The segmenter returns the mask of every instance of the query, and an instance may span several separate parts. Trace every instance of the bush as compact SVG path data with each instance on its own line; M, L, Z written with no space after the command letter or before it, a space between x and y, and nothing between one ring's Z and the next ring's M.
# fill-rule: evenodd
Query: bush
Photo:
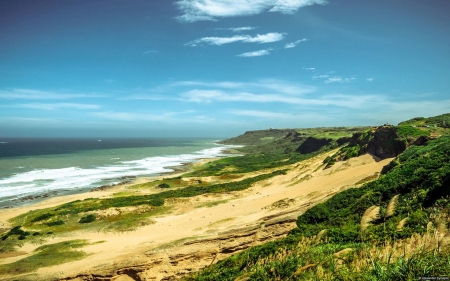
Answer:
M82 217L79 221L79 223L88 223L92 222L96 220L96 218L94 214L89 214L89 215Z
M47 226L54 226L61 225L65 224L65 222L61 220L56 220L58 221L55 221L47 223Z
M166 183L161 183L163 184L159 184L158 187L161 188L170 188L170 185Z
M55 215L50 213L49 213L45 213L31 220L31 222L36 222L40 221L45 220Z

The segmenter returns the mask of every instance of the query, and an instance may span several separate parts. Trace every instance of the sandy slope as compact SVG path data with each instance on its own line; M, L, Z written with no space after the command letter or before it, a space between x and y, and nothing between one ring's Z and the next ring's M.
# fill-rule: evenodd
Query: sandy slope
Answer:
M380 171L392 159L387 159L377 162L369 154L338 163L329 169L323 170L319 167L326 156L334 153L331 152L290 166L291 170L285 175L278 176L258 183L251 188L244 191L221 195L204 195L177 203L172 203L175 207L175 212L155 219L156 223L141 228L136 231L123 233L79 233L46 241L52 243L75 239L88 239L92 242L101 241L105 242L88 246L83 249L89 256L83 260L52 267L39 269L37 273L41 278L75 276L84 273L92 273L113 274L115 269L129 265L136 265L148 262L149 258L148 252L162 245L188 237L193 240L197 238L214 237L219 233L229 230L254 225L266 217L291 211L297 215L312 205L323 200L339 191L353 186L359 181ZM54 198L33 206L0 211L0 221L4 222L9 218L32 209L49 207L69 201L95 196L108 196L122 187L113 190ZM166 272L182 271L186 264L167 263L141 274L148 280L161 280ZM200 251L207 246L197 242L196 246L172 248L168 250L152 251L156 255L160 255L162 261L172 253L187 251ZM219 200L229 200L221 204L210 207L197 207L203 202L209 202ZM118 275L110 280L133 280L128 275ZM8 263L21 257L0 258L0 263ZM31 252L36 245L25 245L20 251ZM291 229L296 224L290 223ZM207 265L200 263L197 267Z

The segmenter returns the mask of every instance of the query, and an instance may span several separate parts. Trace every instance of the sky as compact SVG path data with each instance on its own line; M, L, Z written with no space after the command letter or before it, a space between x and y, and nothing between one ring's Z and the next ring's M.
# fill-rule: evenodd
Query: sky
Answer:
M235 136L250 130L273 128L300 128L346 126L372 126L387 123L394 124L418 116L428 117L450 112L450 0L211 0L38 0L0 0L0 137L207 137L222 138Z

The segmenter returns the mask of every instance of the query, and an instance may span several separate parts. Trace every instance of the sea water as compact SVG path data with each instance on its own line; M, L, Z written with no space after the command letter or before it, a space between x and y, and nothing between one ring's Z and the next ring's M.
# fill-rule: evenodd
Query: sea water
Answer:
M152 176L173 171L171 168L201 159L226 156L223 151L232 146L218 145L213 140L201 139L119 139L0 139L0 207L21 204L25 204L30 201L24 199L40 198L56 194L63 194L87 191L95 187L118 184L127 177L146 176Z

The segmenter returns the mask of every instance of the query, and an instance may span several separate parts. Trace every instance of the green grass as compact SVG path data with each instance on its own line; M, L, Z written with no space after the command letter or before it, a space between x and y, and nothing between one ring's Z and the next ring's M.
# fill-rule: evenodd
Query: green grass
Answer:
M404 125L400 126L398 126L396 127L398 135L401 137L407 138L408 137L412 137L416 138L420 136L429 136L430 134L430 132L424 129L417 128L412 126Z
M71 261L79 260L85 257L87 254L77 249L89 244L86 240L72 240L53 244L45 245L37 248L31 256L24 258L12 263L0 265L0 275L17 275L32 272L42 267L52 266L65 263Z
M230 200L217 200L219 201L208 202L202 203L196 206L198 208L202 208L206 207L207 208L216 206L222 204L226 203Z

